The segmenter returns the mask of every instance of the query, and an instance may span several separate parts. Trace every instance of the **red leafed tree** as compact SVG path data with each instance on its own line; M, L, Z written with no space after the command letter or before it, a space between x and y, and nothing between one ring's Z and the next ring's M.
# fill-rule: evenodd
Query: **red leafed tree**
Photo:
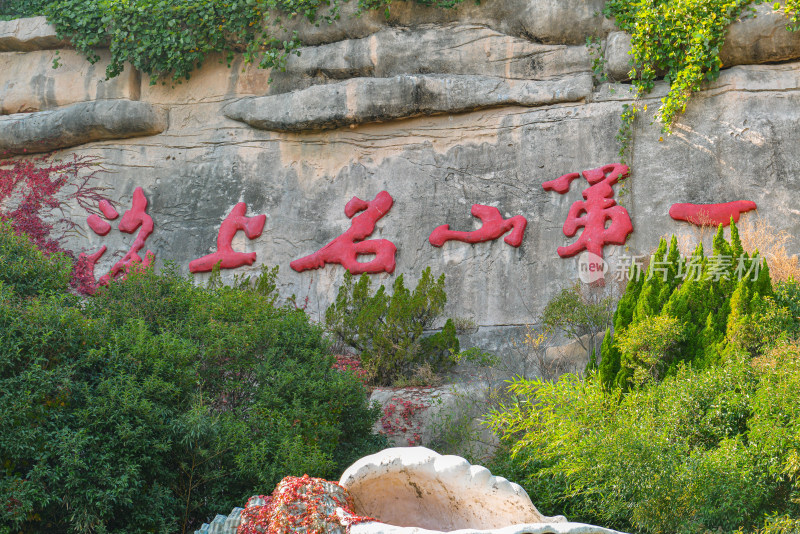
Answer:
M64 240L71 234L78 231L78 226L64 215L64 209L68 204L76 205L91 213L98 213L96 206L105 199L102 194L103 188L93 184L98 172L102 170L98 158L74 155L70 160L56 160L49 156L19 159L0 160L0 220L8 221L17 234L26 234L39 249L48 254L61 252L74 260L72 284L76 291L86 294L92 293L95 286L94 278L82 260L78 261L76 253L63 247Z

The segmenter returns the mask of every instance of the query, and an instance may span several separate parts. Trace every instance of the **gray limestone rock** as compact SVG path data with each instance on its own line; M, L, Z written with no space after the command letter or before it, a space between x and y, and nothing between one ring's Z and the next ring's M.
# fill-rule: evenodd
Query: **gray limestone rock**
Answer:
M773 10L773 2L756 6L754 14L749 14L729 27L725 42L720 51L720 57L724 67L742 65L784 61L800 58L800 32L794 32L786 31L789 21L783 12Z
M476 24L448 24L443 26L427 25L410 28L386 28L368 37L303 48L300 56L289 56L286 72L273 72L269 93L275 94L287 92L318 84L330 83L354 77L390 77L407 74L446 74L491 76L512 79L537 80L553 80L576 74L592 72L591 59L586 46L546 45L534 43L526 39L509 36Z
M128 67L118 77L106 79L106 67L110 61L110 53L106 50L98 50L99 61L91 65L83 55L74 50L41 50L28 52L0 52L0 115L41 111L61 107L79 102L116 99L139 100L141 82L138 70ZM55 60L59 63L59 68L52 68Z
M359 78L334 84L312 87L295 92L271 96L245 98L230 104L223 110L226 116L260 129L283 131L319 130L344 126L441 113L454 113L501 106L521 106L532 107L563 102L576 102L590 95L592 90L592 78L588 74L557 81L530 82L480 76L444 76L406 75L389 78Z
M299 17L283 20L288 36L296 30L301 41L309 45L315 45L368 36L388 26L407 26L431 23L441 24L455 22L479 24L505 34L524 38L536 43L555 44L583 44L589 36L602 37L613 28L613 22L600 14L605 4L605 0L485 0L479 3L470 0L466 0L453 9L446 9L424 6L414 1L396 2L391 5L388 18L384 16L383 10L370 11L357 15L357 2L351 1L341 6L341 15L335 24L320 23L318 27L307 24Z
M239 507L233 509L229 515L225 516L221 514L217 514L211 522L203 524L194 534L236 534L238 527L241 522L241 515L244 509Z
M165 111L148 103L124 100L102 100L75 104L61 109L24 114L17 114L0 117L0 158L14 155L46 152L75 146L94 141L155 135L163 131L167 126L167 115Z
M616 31L608 34L606 42L604 58L604 71L610 80L615 81L626 81L630 79L629 72L632 66L630 52L632 48L631 41L631 35L626 32Z

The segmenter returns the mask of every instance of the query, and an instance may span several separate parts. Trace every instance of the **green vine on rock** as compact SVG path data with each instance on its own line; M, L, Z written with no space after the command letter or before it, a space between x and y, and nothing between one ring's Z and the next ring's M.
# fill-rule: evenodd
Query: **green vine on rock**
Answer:
M230 67L235 53L242 53L245 63L257 63L260 67L284 69L288 57L302 46L296 31L289 31L284 22L302 18L310 24L332 23L340 18L340 8L347 0L20 0L10 0L7 4L0 1L0 20L11 17L44 14L55 27L60 38L66 38L93 63L99 60L97 48L108 46L112 57L105 74L110 78L120 75L127 63L151 77L151 85L162 77L171 77L176 84L186 79L212 54L221 54ZM357 13L382 8L388 17L392 0L358 0ZM418 4L440 8L453 8L464 0L414 0Z
M670 88L656 116L661 123L663 132L670 133L673 120L685 110L690 95L700 89L703 83L715 80L718 76L722 63L719 56L726 34L728 25L738 19L749 8L766 0L608 0L603 11L604 15L615 18L617 26L632 35L632 64L631 77L639 95L648 93L653 89L656 78L662 75ZM784 9L792 24L789 29L797 29L800 0L786 0Z

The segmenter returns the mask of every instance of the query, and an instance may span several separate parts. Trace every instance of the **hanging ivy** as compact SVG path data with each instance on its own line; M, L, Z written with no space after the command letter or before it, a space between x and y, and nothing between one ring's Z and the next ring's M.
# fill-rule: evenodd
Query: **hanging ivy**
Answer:
M662 74L671 87L656 116L667 134L676 116L684 112L691 94L700 89L703 83L714 80L718 77L722 63L719 56L726 34L728 25L739 18L743 13L765 0L608 0L603 11L606 16L614 17L618 27L632 35L632 63L631 77L639 95L648 93L653 89L656 78ZM798 29L798 11L800 0L786 0L784 7L791 24L789 30ZM636 110L628 110L628 114L635 114ZM775 9L780 8L780 3L775 3Z
M288 57L302 46L296 32L289 31L284 24L288 20L303 18L310 24L329 24L339 19L341 5L350 0L230 0L224 1L184 0L0 0L0 19L44 14L55 27L60 38L66 38L93 63L99 60L96 48L108 46L111 52L111 60L106 73L109 78L121 74L127 61L134 67L151 76L151 84L161 77L171 78L176 84L186 79L212 54L222 54L230 65L235 53L242 52L246 63L256 63L263 68L284 68ZM383 9L387 17L392 0L358 0L357 14L368 10ZM414 0L417 4L452 9L464 0Z

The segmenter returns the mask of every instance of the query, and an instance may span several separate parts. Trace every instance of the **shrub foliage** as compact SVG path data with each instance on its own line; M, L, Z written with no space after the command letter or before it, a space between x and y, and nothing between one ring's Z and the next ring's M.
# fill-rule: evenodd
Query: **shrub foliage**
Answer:
M235 287L198 288L172 268L158 276L151 271L133 272L85 302L67 292L69 265L60 255L46 257L4 226L0 232L0 418L4 422L0 440L0 522L14 531L185 532L256 493L268 493L283 476L308 474L332 478L358 457L375 451L383 444L370 430L380 414L368 405L364 386L350 373L335 371L321 332L301 310L275 306L267 271L256 282Z
M335 301L326 311L325 317L327 328L340 340L360 353L362 363L372 382L378 385L390 385L398 379L411 377L422 365L428 365L435 372L447 371L456 361L454 356L460 349L453 321L449 318L440 332L430 335L425 335L433 326L442 313L446 300L444 273L437 280L432 277L430 269L426 267L414 291L406 289L402 275L397 276L393 285L393 291L390 296L382 285L374 294L370 293L371 280L365 273L357 281L347 272Z
M672 534L737 531L741 526L747 533L774 514L798 517L798 444L795 436L800 424L796 408L800 384L799 347L785 345L754 361L738 355L720 365L698 371L683 367L674 376L624 394L618 389L607 390L599 380L582 380L573 374L554 382L516 380L510 387L517 400L502 407L489 420L515 454L507 469L524 479L533 501L567 514L573 520L582 520L633 532Z
M800 348L796 341L799 319L800 288L793 278L771 286L768 268L757 252L749 254L742 249L736 226L732 224L730 241L724 239L721 227L714 239L714 254L706 258L700 245L691 257L681 259L675 238L669 246L663 240L651 261L647 276L632 277L614 315L614 332L606 331L599 370L585 378L567 374L557 382L517 378L509 384L509 400L489 415L488 423L505 443L495 464L502 472L523 480L533 499L547 513L565 513L571 518L636 533L667 534L756 532L773 534L796 531L800 509L799 413L796 400L800 390ZM739 277L737 267L759 266L759 274ZM697 276L681 277L691 267Z

